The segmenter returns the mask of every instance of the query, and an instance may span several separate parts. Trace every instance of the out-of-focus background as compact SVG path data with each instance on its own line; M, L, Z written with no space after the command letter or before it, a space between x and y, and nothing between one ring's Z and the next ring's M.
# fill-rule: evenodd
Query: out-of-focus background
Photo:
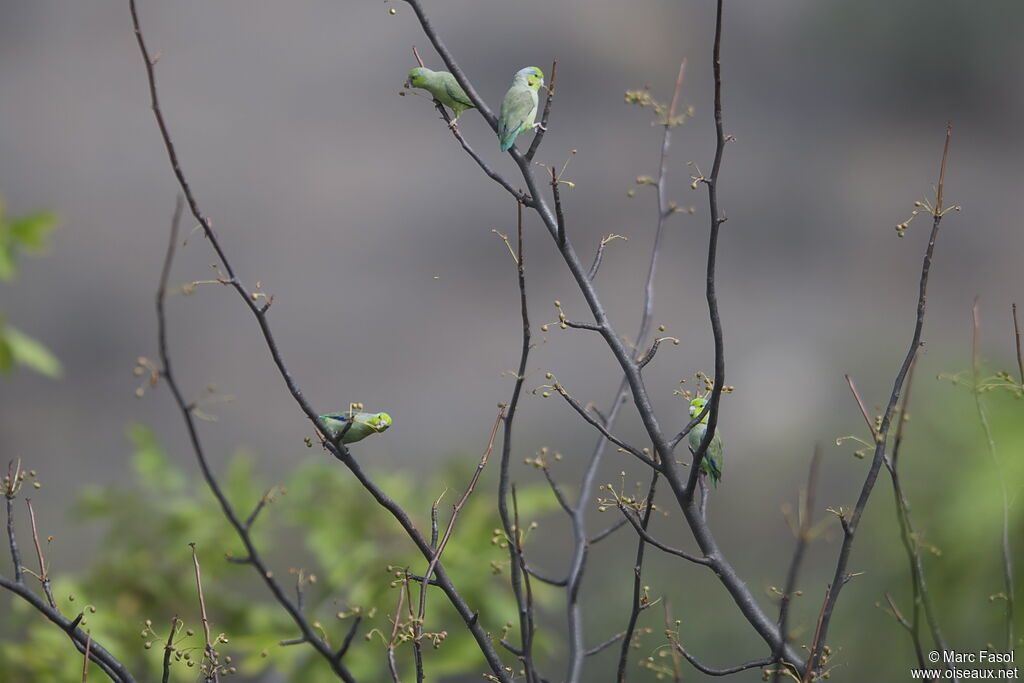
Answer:
M842 375L853 374L870 410L884 402L910 339L928 216L913 220L904 240L892 229L934 193L946 121L955 124L945 198L964 210L945 219L936 254L905 463L919 528L937 552L927 558L951 641L964 650L1000 641L999 516L995 483L969 393L935 376L970 368L971 301L980 296L982 354L993 369L1014 367L1010 303L1024 300L1019 200L1024 146L1024 7L1012 2L868 1L842 5L783 0L727 2L722 57L725 129L731 136L719 183L724 214L718 274L730 395L722 403L727 456L725 480L712 501L712 528L752 589L769 605L769 586L781 586L792 540L779 506L796 499L815 442L825 450L818 508L853 504L868 464L834 439L865 430ZM359 459L418 477L451 457L475 458L484 447L498 402L508 400L519 346L518 294L510 255L491 229L514 233L515 203L462 153L426 98L399 95L416 44L429 67L442 67L409 8L401 3L140 2L163 105L186 174L244 281L275 297L269 317L291 371L312 403L327 412L357 401L395 416L392 430L357 447ZM64 364L59 381L22 371L0 380L0 454L24 459L45 483L32 497L51 544L52 571L71 571L94 558L105 528L76 521L73 502L86 485L133 485L128 424L146 423L190 479L198 476L180 418L163 386L137 397L136 358L156 356L153 298L177 189L151 112L143 68L126 3L43 2L0 2L0 188L12 216L52 207L62 221L46 257L23 260L18 282L0 285L0 310L6 319L48 346ZM686 402L671 395L679 380L714 367L702 284L708 220L705 189L690 190L690 175L709 170L713 152L711 61L714 3L651 1L611 4L446 0L425 3L439 33L493 109L519 67L559 60L557 99L538 162L560 166L576 150L564 174L576 187L563 190L569 234L586 258L611 231L630 238L610 244L596 282L621 335L634 335L656 215L653 191L633 181L656 172L661 136L649 112L623 103L623 91L647 86L668 101L680 60L689 60L681 100L695 115L673 133L669 198L696 211L673 217L657 279L654 319L682 344L663 348L647 376L663 424L684 424ZM247 448L264 480L284 479L302 462L327 457L302 443L313 431L285 390L248 312L226 287L202 285L169 301L171 346L182 381L198 397L209 384L235 400L205 406L220 419L201 428L218 468L236 448ZM867 572L846 586L832 633L836 680L903 680L913 656L904 632L876 603L890 590L910 609L888 481L882 480L872 500L849 569ZM651 591L670 594L685 642L712 664L731 664L763 653L717 583L697 569L652 557ZM613 359L594 334L555 330L538 334L527 386L540 386L550 370L581 400L605 407L619 379ZM545 445L564 454L555 474L573 490L595 436L563 402L526 395L520 416L516 463ZM615 546L594 551L586 592L589 643L623 628L634 542L625 530ZM587 319L586 309L539 222L529 215L525 228L531 315L536 326L557 320L556 298L571 318ZM799 642L807 642L839 544L836 527L812 548L794 618ZM197 232L180 251L171 281L180 284L214 278L216 257ZM459 120L462 132L488 162L513 179L516 169L480 116L470 111ZM564 570L564 523L555 516L530 539L553 575ZM1020 406L992 395L1005 458L1020 457ZM639 479L641 473L612 453L601 480ZM658 523L664 537L685 544L677 514ZM630 410L617 432L640 444L642 429ZM556 592L546 610L554 633L563 624ZM634 657L658 656L655 634ZM516 478L535 482L535 470L516 464ZM1009 490L1021 490L1017 467Z

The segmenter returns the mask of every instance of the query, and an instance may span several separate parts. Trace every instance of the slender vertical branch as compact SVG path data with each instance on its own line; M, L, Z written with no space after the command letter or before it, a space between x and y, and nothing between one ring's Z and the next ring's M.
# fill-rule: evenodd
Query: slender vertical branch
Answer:
M181 623L181 621L176 614L172 619L171 627L168 636L164 649L164 653L162 663L162 683L168 683L170 678L170 669L171 657L174 651L174 644L173 640Z
M808 545L811 540L812 520L815 504L818 475L822 453L820 446L816 444L809 469L807 483L798 512L796 535L797 540L787 575L785 586L780 602L778 624L781 637L779 645L773 654L776 667L772 677L772 683L778 683L782 674L783 650L788 638L788 618L792 598L795 593L799 573Z
M891 456L885 462L891 478L897 511L897 518L902 543L908 558L911 579L912 611L910 622L901 621L910 635L920 668L928 668L932 664L927 661L920 635L920 614L923 608L936 648L943 652L949 650L935 613L925 575L919 544L910 513L910 503L903 489L898 467L903 440L904 428L908 418L907 413L917 359L908 372L903 399L900 405ZM894 615L900 621L899 613L891 599L887 596ZM950 670L949 664L943 661L943 668Z
M633 570L634 575L630 615L621 644L617 669L617 683L625 683L630 648L632 647L634 634L639 617L644 608L642 601L643 591L642 574L646 543L645 538L641 535L638 539ZM647 532L654 507L653 503L658 477L658 471L653 471L651 480L646 499L646 506L640 523L643 531Z
M290 394L302 411L323 435L330 433L298 386L286 365L268 321L267 314L270 304L257 303L235 273L210 222L200 211L191 188L182 172L170 134L160 108L155 81L154 60L148 52L140 26L135 0L128 0L138 45L144 60L151 104L172 168L190 209L219 258L227 277L223 282L238 293L255 318L269 353ZM167 256L157 306L160 329L162 376L166 379L185 422L189 437L205 481L220 505L224 514L246 547L247 556L244 560L256 569L276 599L298 625L304 638L329 662L334 672L346 681L353 680L349 671L312 629L309 623L291 602L261 560L244 524L228 501L209 467L190 409L170 370L166 337L163 301L166 279L173 253L173 240ZM378 504L390 513L424 557L431 558L434 550L414 525L409 515L370 479L340 441L336 439L325 443L325 447L347 467ZM451 581L440 563L436 571L438 583L472 635L492 672L503 683L510 680L502 662L476 615Z
M871 434L874 439L878 439L878 433L875 426L857 389L850 375L846 374L844 376L853 395L857 403L861 413Z
M79 652L85 653L87 642L92 638L78 626L81 620L81 616L71 621L25 585L0 575L0 587L16 594L68 635ZM89 657L112 681L124 683L134 683L135 679L119 660L93 639L89 649Z
M422 637L426 608L427 585L444 551L453 531L457 517L473 492L481 474L487 463L493 448L498 429L502 422L506 409L503 404L499 409L488 443L479 462L463 495L453 508L452 514L446 527L443 535L429 564L421 582L417 617L414 623L414 644L417 656L417 680L421 682L424 678L421 653L419 651L419 642Z
M598 330L624 375L623 385L627 390L656 452L662 461L667 481L701 550L718 579L726 589L745 618L770 647L775 647L779 639L778 629L718 547L713 535L693 503L692 487L688 490L673 456L673 449L681 437L670 442L660 426L637 362L613 326L588 274L570 240L558 244L557 219L539 189L532 164L514 148L509 152L520 171L528 194L526 205L533 209L556 244L565 264L589 307ZM414 10L423 31L492 128L496 130L496 118L475 92L427 17L419 0L405 0ZM787 661L797 663L802 669L802 657L788 646L786 652ZM607 418L613 420L621 402L614 401ZM582 643L570 635L571 647L582 653ZM574 554L573 567L578 566L584 556L578 551ZM574 658L570 663L570 670L579 671L578 660ZM721 11L716 27L720 45ZM522 193L510 191L513 196L522 201ZM591 487L584 487L582 493L589 496Z
M568 681L574 683L579 680L585 651L582 628L583 624L578 599L588 548L585 514L591 498L597 473L608 444L608 439L603 436L596 443L580 486L580 494L572 516L575 541L574 554L569 575L568 621L570 630L570 655ZM639 328L635 339L637 348L644 348L652 324L655 289L654 285L658 259L663 244L667 220L671 214L666 189L673 117L685 76L686 59L680 63L668 117L664 126L658 174L655 186L658 218L644 288L643 306ZM624 376L614 395L604 426L608 430L612 429L630 388L628 377ZM630 624L622 644L622 652L626 653L620 660L620 677L623 671L637 617L631 611ZM642 538L638 540L636 568L642 565L644 542ZM653 494L657 480L657 471L653 471L648 501L653 503ZM634 609L637 598L635 581L634 590ZM645 520L650 517L650 507L645 513ZM645 521L642 528L648 528Z
M20 488L23 474L21 470L21 459L9 461L8 472L4 489L8 541L14 572L14 581L21 584L23 580L23 569L17 542L14 523L14 500Z
M871 465L852 513L843 513L840 519L844 534L832 582L829 586L823 606L815 639L810 650L803 682L808 683L820 670L821 653L826 641L829 626L835 605L842 588L852 577L846 572L855 535L865 508L885 459L887 441L893 412L901 394L907 375L920 347L925 314L927 287L936 242L943 214L936 209L923 261L920 278L916 318L910 347L894 381L893 388L882 417ZM940 180L937 196L941 198L952 127L947 124L946 139L940 171Z
M553 60L549 76L549 82L546 91L547 96L541 119L540 125L528 150L524 155L525 159L532 161L536 153L547 130L550 112L555 93L555 86L557 74L557 60Z
M1014 326L1016 355L1020 379L1022 386L1024 386L1024 353L1022 353L1022 338L1021 327L1018 320L1017 307L1017 303L1012 303L1012 314Z
M510 492L513 488L510 471L513 426L525 379L532 338L528 311L525 274L525 258L523 238L523 202L517 202L517 279L520 296L520 312L522 335L520 358L513 390L504 419L498 493L498 507L510 554L510 580L517 605L521 645L520 656L528 682L536 679L532 653L533 632L530 626L532 622L531 605L527 598L525 583L528 579L524 569L525 562L521 555L521 549L516 540L518 531L509 504Z
M40 569L40 572L38 577L51 608L57 609L52 593L50 581L43 551L39 539L34 512L30 499L26 499L30 520L33 541L36 551Z
M684 498L692 498L702 462L717 430L720 400L725 381L725 368L723 335L716 290L716 268L718 241L721 224L726 220L720 211L718 196L718 181L727 138L724 132L722 104L721 51L723 0L718 0L716 10L716 25L713 49L714 99L714 113L716 136L715 156L710 176L703 181L707 184L710 220L710 232L707 259L705 292L714 345L714 382L708 406L709 414L705 436L694 453L691 469L684 494Z
M973 393L976 410L985 435L987 450L995 469L1000 487L1002 506L1002 524L1001 543L1006 609L1005 629L1006 637L1006 651L1011 653L1015 650L1014 627L1014 613L1015 601L1013 577L1013 566L1009 535L1010 520L1009 515L1009 498L1006 480L1006 474L1000 457L999 457L986 410L982 401L980 385L981 381L979 349L980 323L977 297L972 307L972 361Z
M87 683L88 678L92 641L91 636L91 632L87 632L87 638L85 646L82 674L81 679L82 683Z
M200 566L197 555L195 543L188 543L191 550L194 567L201 618L204 634L204 657L208 669L206 673L207 680L215 682L219 680L217 657L211 638L211 633L205 603L201 577Z

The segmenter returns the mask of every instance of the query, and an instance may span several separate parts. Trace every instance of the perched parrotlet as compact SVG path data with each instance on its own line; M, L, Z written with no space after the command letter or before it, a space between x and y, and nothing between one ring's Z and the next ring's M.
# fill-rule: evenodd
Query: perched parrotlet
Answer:
M342 431L348 422L352 421L352 426L345 432L341 439L342 443L349 444L360 441L370 435L386 431L392 424L392 419L389 414L382 412L377 413L350 410L341 412L319 415L320 419L330 431L330 436L336 438Z
M455 126L460 114L466 110L475 108L475 106L452 74L445 71L436 71L423 67L418 67L410 70L406 82L408 86L426 90L439 102L451 109L453 117L450 125Z
M723 456L723 444L720 429L716 428L715 433L706 451L701 463L703 471L708 475L715 487L722 478ZM688 441L691 452L696 453L706 434L709 414L705 414L702 420L692 428L688 435ZM707 399L698 397L693 399L690 404L689 413L691 418L695 417L703 411L707 403Z
M501 152L504 152L511 148L518 135L526 130L538 127L540 123L535 123L539 102L538 91L544 84L544 74L539 68L531 66L519 70L515 75L513 83L505 95L501 106L498 127L498 134Z

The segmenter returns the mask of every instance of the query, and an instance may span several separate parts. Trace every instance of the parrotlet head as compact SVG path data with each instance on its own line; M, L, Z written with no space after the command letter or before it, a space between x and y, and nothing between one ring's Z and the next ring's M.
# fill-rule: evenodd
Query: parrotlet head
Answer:
M384 431L392 425L392 419L390 415L384 412L380 412L369 417L364 421L379 433Z
M689 416L692 418L700 414L704 409L707 404L707 400L701 397L697 397L690 402L689 411ZM701 422L707 424L709 415L705 415Z
M418 67L413 69L409 72L406 83L412 87L424 88L427 77L434 72L433 71L424 67Z
M517 72L514 79L515 83L519 83L524 84L531 88L535 91L544 85L544 73L537 67L531 66L522 69Z

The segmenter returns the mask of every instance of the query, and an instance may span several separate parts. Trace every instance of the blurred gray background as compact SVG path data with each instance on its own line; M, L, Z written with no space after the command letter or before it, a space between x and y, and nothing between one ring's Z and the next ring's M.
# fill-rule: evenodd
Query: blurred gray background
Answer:
M850 372L870 406L884 401L909 340L928 218L918 218L901 241L892 227L909 216L915 200L933 198L946 121L955 123L945 199L964 208L946 220L934 266L918 391L947 391L933 377L969 365L971 301L980 294L986 356L1010 366L1010 301L1024 299L1019 201L1024 139L1024 4L870 0L856 3L735 0L726 5L723 56L725 129L732 135L721 174L722 232L718 275L729 383L738 388L722 405L729 464L715 506L726 551L748 544L739 567L754 587L781 582L790 542L778 505L794 498L815 441L826 445L822 505L852 504L866 465L831 443L863 428L842 376ZM416 44L429 66L442 67L406 4L369 2L180 1L140 5L166 115L187 176L244 281L275 296L270 318L289 366L312 404L326 412L356 400L395 416L395 428L361 447L358 455L388 468L426 469L443 456L480 453L499 401L508 400L520 342L514 266L492 229L514 233L515 205L460 149L425 98L398 96ZM0 187L12 215L52 207L62 216L48 257L26 260L18 283L0 288L0 307L13 323L49 345L65 364L65 378L55 382L22 371L0 383L0 453L30 462L46 484L35 496L41 516L57 535L91 537L63 513L82 483L129 479L126 423L148 422L187 468L194 468L182 425L162 387L136 399L135 358L156 355L153 297L177 189L153 118L126 2L16 2L0 0ZM637 175L656 173L661 136L649 113L623 103L623 91L649 84L657 98L668 101L680 59L689 59L682 100L696 115L673 134L669 197L697 212L673 218L656 284L655 319L683 344L662 349L649 376L663 423L684 422L686 402L670 395L680 379L714 367L702 288L708 217L705 190L690 191L688 161L708 172L713 154L711 55L714 3L436 0L425 4L448 46L494 109L518 68L559 60L557 101L538 161L557 166L578 149L564 174L576 187L563 192L571 237L586 260L609 231L629 236L610 245L596 283L621 334L634 335L656 214L653 190L626 197ZM239 445L255 450L267 477L281 476L297 459L324 457L302 445L313 432L284 389L247 311L227 288L208 286L170 301L171 348L188 392L212 384L237 400L209 407L221 421L202 430L218 463ZM619 378L610 355L593 334L551 330L532 356L529 387L540 386L549 369L578 397L605 406ZM563 403L527 395L522 408L519 456L546 445L565 453L560 475L575 480L594 437ZM526 226L528 281L534 325L557 320L552 301L559 298L571 318L588 317L542 226L530 215ZM463 134L494 167L514 179L515 169L477 113L461 119ZM178 254L174 283L211 278L215 257L197 233ZM899 630L877 610L869 623L846 623L846 633L878 629L876 646L889 647ZM823 579L806 590L820 596L836 539L815 555ZM54 547L54 566L70 566L80 548L71 543ZM866 585L846 599L874 602L882 593ZM618 432L638 440L642 431L631 413ZM750 657L726 647L718 661ZM624 466L612 456L605 477Z

